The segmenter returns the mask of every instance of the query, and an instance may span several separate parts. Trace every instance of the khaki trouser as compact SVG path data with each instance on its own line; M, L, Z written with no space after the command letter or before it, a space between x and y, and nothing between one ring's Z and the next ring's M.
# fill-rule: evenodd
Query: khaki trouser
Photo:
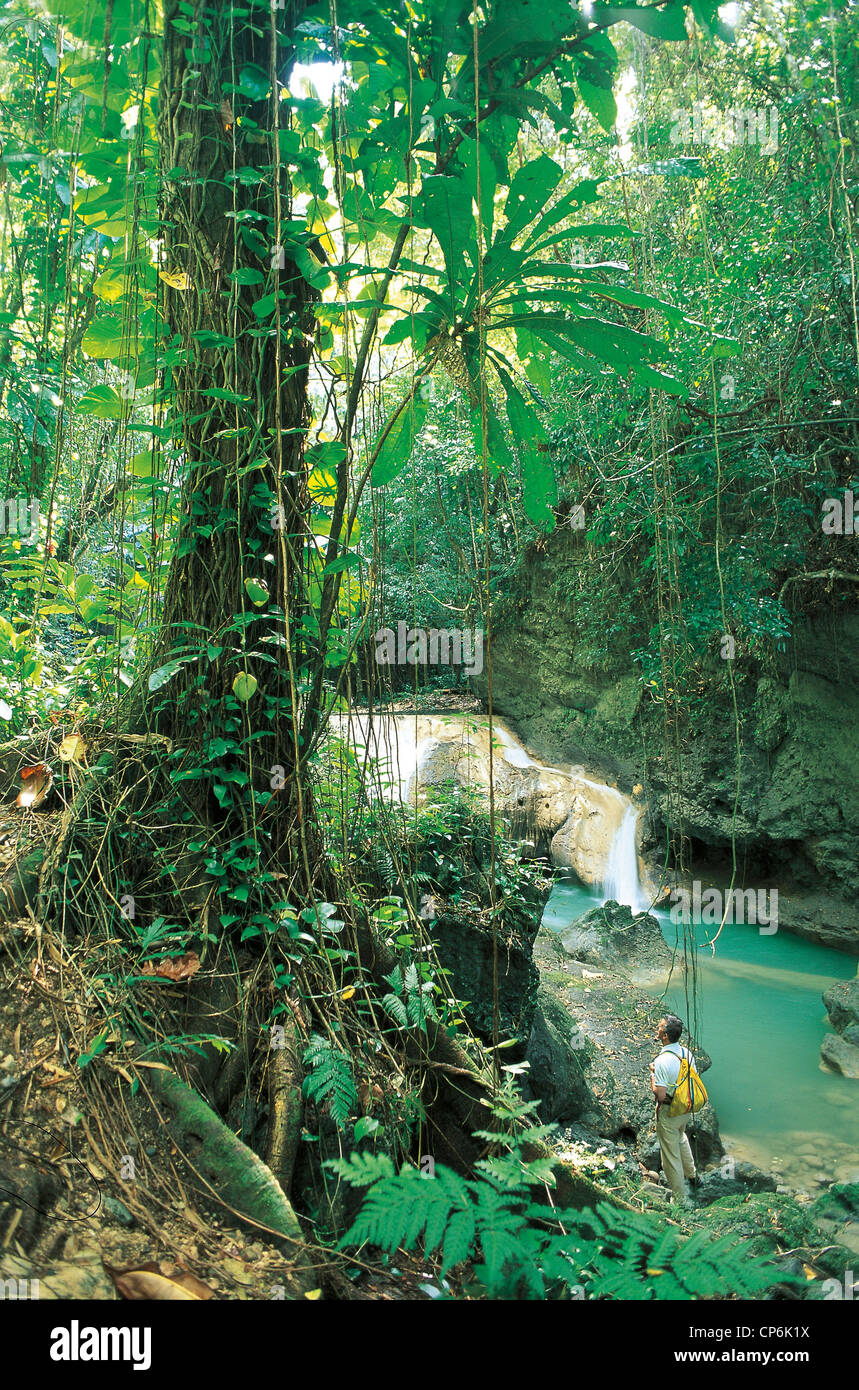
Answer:
M669 1105L658 1105L656 1119L656 1131L660 1143L663 1173L678 1202L684 1203L688 1201L685 1178L694 1178L696 1173L695 1163L685 1129L691 1115L669 1116Z

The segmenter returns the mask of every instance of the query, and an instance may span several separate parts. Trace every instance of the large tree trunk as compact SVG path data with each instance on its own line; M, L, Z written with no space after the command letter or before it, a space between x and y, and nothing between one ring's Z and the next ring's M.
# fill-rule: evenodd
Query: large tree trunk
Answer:
M184 783L185 794L208 821L225 820L224 792L213 796L213 782L239 788L246 773L255 792L254 819L288 857L307 847L298 822L308 823L309 794L298 785L298 630L306 613L303 554L308 500L302 450L308 422L307 371L312 342L312 290L289 258L288 234L292 201L288 169L278 151L288 109L270 92L256 100L231 91L242 71L253 69L256 96L277 75L274 87L284 82L292 56L291 35L301 8L250 11L250 20L230 19L230 12L199 7L193 39L175 0L166 13L161 115L161 138L165 236L165 313L171 336L166 355L178 442L188 463L179 542L167 582L158 665L178 655L197 653L151 701L150 722L193 755L203 752L203 777ZM252 306L267 294L276 296L274 315L257 317ZM241 681L238 701L233 685L246 674L258 683L248 701ZM211 738L233 744L211 761ZM246 820L249 797L246 788L235 797Z

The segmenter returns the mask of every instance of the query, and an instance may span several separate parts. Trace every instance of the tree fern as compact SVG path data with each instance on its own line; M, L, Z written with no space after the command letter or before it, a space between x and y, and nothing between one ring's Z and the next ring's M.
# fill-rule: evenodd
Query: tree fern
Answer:
M304 1063L311 1069L305 1078L302 1087L304 1095L318 1106L326 1104L332 1117L339 1128L344 1128L357 1105L357 1094L351 1061L347 1052L332 1046L328 1040L315 1034L304 1054Z

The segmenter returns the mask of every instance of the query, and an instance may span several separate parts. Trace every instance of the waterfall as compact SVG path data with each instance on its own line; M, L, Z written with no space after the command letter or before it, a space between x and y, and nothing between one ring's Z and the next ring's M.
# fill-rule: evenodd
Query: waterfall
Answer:
M605 868L603 884L604 900L612 900L631 907L636 912L646 910L650 903L643 895L639 879L636 837L638 810L634 805L629 805L612 842Z

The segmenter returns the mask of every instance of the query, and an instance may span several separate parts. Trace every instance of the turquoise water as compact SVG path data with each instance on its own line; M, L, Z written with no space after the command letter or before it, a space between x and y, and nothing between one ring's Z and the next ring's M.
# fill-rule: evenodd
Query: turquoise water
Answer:
M712 953L705 941L709 928L698 925L684 929L695 935L697 967L697 1043L711 1055L712 1065L705 1078L728 1151L782 1174L792 1185L813 1187L816 1181L859 1180L859 1083L823 1070L819 1057L820 1042L830 1027L820 994L830 983L856 975L856 959L782 931L762 936L754 926L725 925ZM655 910L669 947L678 946L678 964L666 990L657 985L642 985L654 994L654 1024L664 1008L687 1020L690 1010L683 985L683 925L672 923L667 911ZM543 925L557 932L603 899L574 881L557 881L544 912Z

